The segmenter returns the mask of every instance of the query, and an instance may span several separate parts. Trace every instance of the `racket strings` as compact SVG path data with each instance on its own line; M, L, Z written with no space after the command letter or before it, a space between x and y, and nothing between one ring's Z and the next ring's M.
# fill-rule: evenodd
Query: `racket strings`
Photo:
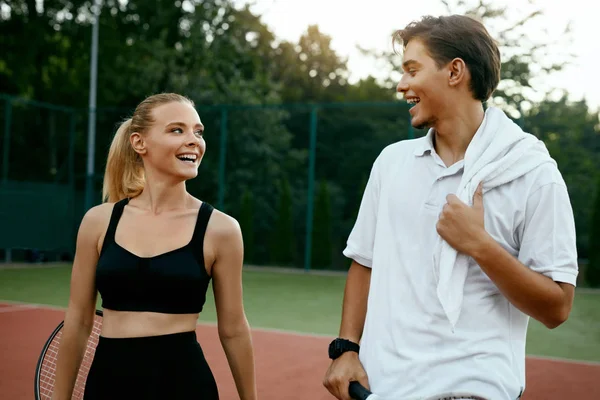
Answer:
M60 342L63 333L62 328L54 337L45 353L40 370L40 376L38 381L40 398L42 400L51 400L52 394L54 389L56 364ZM83 397L87 376L93 360L101 330L102 322L102 317L96 314L93 327L89 337L75 383L72 398L74 400L81 400Z

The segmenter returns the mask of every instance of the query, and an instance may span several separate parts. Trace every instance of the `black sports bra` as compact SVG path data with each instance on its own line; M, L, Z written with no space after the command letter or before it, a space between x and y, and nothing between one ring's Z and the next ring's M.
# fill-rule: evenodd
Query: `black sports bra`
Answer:
M203 245L205 232L213 209L208 203L203 202L199 210L197 220L191 241L183 247L151 257L140 257L130 252L115 242L115 234L118 223L128 199L115 203L96 269L96 286L101 296L103 308L120 311L143 311L173 314L198 313L202 311L205 302L207 289L211 278L207 273L204 262Z

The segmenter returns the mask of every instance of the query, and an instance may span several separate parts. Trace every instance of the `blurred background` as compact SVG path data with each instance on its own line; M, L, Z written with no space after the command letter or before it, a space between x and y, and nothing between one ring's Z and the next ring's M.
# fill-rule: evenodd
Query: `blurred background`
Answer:
M190 192L237 218L243 229L248 265L345 271L350 263L340 254L353 224L373 160L387 144L424 135L424 131L410 129L406 104L394 92L400 76L400 55L393 53L391 34L423 14L469 13L482 21L501 45L503 59L501 84L488 104L500 106L525 129L546 142L568 185L577 225L577 243L582 269L580 285L600 285L600 80L597 73L600 30L596 21L600 5L575 0L560 4L550 1L429 0L411 3L377 0L353 5L345 1L201 0L0 0L0 259L10 263L71 261L79 222L87 209L101 202L101 185L107 152L117 126L145 96L162 91L174 91L193 98L206 129L207 152L198 177L187 184ZM100 16L94 40L94 12Z
M575 217L580 270L573 309L567 322L552 331L532 318L528 326L526 399L600 399L600 289L600 239L600 40L600 4L585 1L472 0L370 1L315 0L0 0L0 355L0 397L18 400L33 399L33 373L44 342L64 315L69 299L71 269L77 231L84 212L101 202L101 186L109 144L120 122L147 96L169 90L193 98L205 128L206 152L197 178L188 182L188 191L236 218L242 227L245 248L244 305L255 339L260 399L332 399L320 382L329 364L325 347L339 330L346 271L350 262L341 254L355 219L373 161L386 145L423 136L427 132L410 128L408 106L394 90L401 76L401 57L392 46L392 33L425 14L468 14L482 21L500 44L503 64L501 85L487 104L502 107L516 123L545 142L566 180ZM197 329L224 398L236 398L235 387L215 329L217 318L211 287Z

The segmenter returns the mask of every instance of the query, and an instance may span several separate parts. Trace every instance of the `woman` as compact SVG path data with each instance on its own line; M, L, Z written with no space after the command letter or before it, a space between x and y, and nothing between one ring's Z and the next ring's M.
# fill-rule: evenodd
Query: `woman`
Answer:
M78 369L93 322L97 292L101 294L104 317L101 335L86 383L84 400L107 399L218 399L217 385L195 336L197 318L204 304L207 287L212 278L218 322L218 333L241 399L256 399L254 360L250 331L243 307L241 275L243 256L243 243L240 228L236 220L190 195L186 189L186 180L196 177L206 146L203 136L204 128L191 100L176 94L158 94L145 99L118 129L109 151L103 186L104 203L89 210L81 221L72 273L70 297L58 359L54 400L70 399Z

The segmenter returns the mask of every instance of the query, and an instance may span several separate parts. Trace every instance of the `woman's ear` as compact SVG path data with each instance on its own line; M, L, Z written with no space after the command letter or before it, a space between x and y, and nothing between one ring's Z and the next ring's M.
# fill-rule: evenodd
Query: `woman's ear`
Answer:
M147 151L145 142L141 134L137 132L133 132L130 136L130 141L131 145L135 152L139 154L140 155L145 154Z

